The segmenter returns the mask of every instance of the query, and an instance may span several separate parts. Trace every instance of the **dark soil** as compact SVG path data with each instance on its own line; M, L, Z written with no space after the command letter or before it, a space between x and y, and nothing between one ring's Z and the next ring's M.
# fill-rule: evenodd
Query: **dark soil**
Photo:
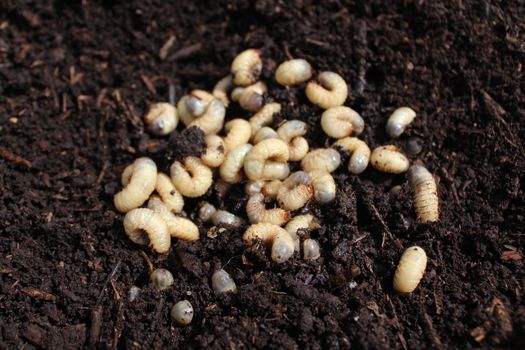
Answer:
M421 348L525 348L524 260L525 226L524 184L525 86L525 10L522 1L377 1L343 4L337 1L227 1L199 5L189 2L114 0L99 1L1 0L0 13L0 349L149 348ZM418 111L418 118L396 144L404 148L415 137L423 151L411 159L421 159L439 179L441 221L433 226L416 225L406 175L388 176L369 169L361 176L350 176L343 165L335 173L338 186L337 202L324 206L313 204L304 209L317 215L323 227L308 233L322 243L322 258L309 263L296 256L283 265L272 264L266 251L242 246L242 230L227 230L214 239L206 236L209 226L201 225L202 239L195 243L175 242L169 254L159 256L130 242L123 232L122 217L113 207L112 197L120 188L119 178L124 167L141 154L165 161L199 151L203 138L193 130L161 141L146 134L141 118L150 102L168 100L171 89L178 98L191 87L209 88L226 73L235 54L248 47L262 48L266 62L263 74L270 87L268 96L284 104L282 118L306 120L312 128L308 138L313 148L329 144L319 127L320 110L306 101L303 87L285 89L272 82L272 69L289 55L308 59L316 69L340 72L350 84L351 95L347 103L362 114L367 124L363 137L371 147L391 142L384 132L385 119L394 108L405 104ZM403 297L392 292L392 277L403 248L416 244L424 247L430 259L425 276L414 293ZM144 256L175 274L175 288L159 293L148 286L148 268ZM223 266L237 282L239 293L216 297L210 289L211 272ZM192 301L196 315L190 327L173 326L168 313L172 305L183 297ZM223 198L213 189L205 198L244 216L244 200L238 188ZM133 285L143 288L139 298L131 303L128 292ZM186 212L193 218L197 201L187 201ZM158 52L173 35L173 45ZM228 117L249 116L238 111Z

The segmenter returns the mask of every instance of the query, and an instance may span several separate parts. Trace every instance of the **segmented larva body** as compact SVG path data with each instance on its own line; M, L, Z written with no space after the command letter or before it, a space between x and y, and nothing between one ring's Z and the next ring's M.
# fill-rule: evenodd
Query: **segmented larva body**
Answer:
M256 82L259 78L260 74L262 70L262 60L260 54L260 50L256 49L249 49L242 52L236 56L232 63L231 68L231 72L234 77L233 81L235 85L242 86L247 86L252 84Z
M250 125L251 123L253 133L257 132L261 128L270 124L273 122L273 115L281 112L281 105L278 103L268 103L263 106L261 110L260 110L254 115L249 119Z
M325 71L320 73L315 81L310 81L306 86L306 96L312 103L324 109L326 109L342 105L346 100L348 96L348 86L342 77L337 73Z
M311 151L305 155L301 162L301 167L304 171L309 172L316 170L320 170L331 173L338 168L341 162L340 155L335 149L329 148L324 148L320 149L316 149Z
M397 174L399 174L407 171L409 167L410 163L408 159L400 150L397 146L393 145L386 145L375 148L371 154L370 158L370 162L374 168L382 172Z
M227 76L223 78L217 82L213 89L212 94L216 99L220 100L222 104L227 108L229 104L229 100L228 95L229 93L233 87L233 79L231 75L227 75Z
M233 90L231 96L232 101L238 102L242 109L252 112L256 112L260 110L263 105L264 101L263 95L267 92L267 87L265 83L259 81L259 82L246 87L238 87Z
M299 237L297 233L299 229L310 229L319 228L320 226L318 222L313 215L309 214L304 214L306 215L301 215L293 217L290 221L286 224L285 229L291 236L294 240L296 246L296 250L299 250L300 242Z
M281 187L283 183L279 180L270 180L268 181L264 181L264 183L262 187L261 192L265 197L266 198L276 199L278 194L278 192Z
M224 125L226 135L224 138L224 142L227 151L229 151L240 145L248 143L252 135L252 128L249 122L243 119L233 119Z
M410 293L416 289L424 274L427 263L427 257L425 252L420 246L413 246L406 249L401 258L395 272L393 283L394 289L400 293Z
M244 189L244 193L249 197L253 195L253 194L260 193L265 183L265 181L261 180L248 180L245 184Z
M304 59L294 59L283 62L279 65L275 73L275 78L278 83L284 86L296 85L304 83L312 77L312 68L310 64Z
M252 180L269 180L276 179L281 180L287 177L289 173L289 169L286 163L289 158L289 152L288 145L283 141L279 139L268 139L262 141L254 146L246 155L244 159L244 170L248 178Z
M246 156L254 146L247 144L242 144L229 151L226 156L224 161L221 166L219 170L220 176L222 180L229 184L233 184L241 182L244 178L244 174L243 170L244 162Z
M199 97L190 94L182 97L177 104L177 109L178 115L185 126L187 126L195 119L203 114L206 110L209 104L209 101L200 99Z
M125 231L130 240L137 244L144 245L149 245L151 249L159 253L165 253L169 250L171 243L171 238L168 230L168 226L161 216L150 209L144 208L138 208L130 211L125 215L123 223Z
M183 159L184 167L179 161L175 161L172 165L170 169L171 180L177 189L183 196L192 198L204 195L210 187L213 179L211 169L202 162L199 158L189 156Z
M183 240L187 240L191 241L199 239L199 232L198 228L191 220L181 217L174 215L158 196L152 195L148 202L148 208L152 210L156 213L160 215L168 227L168 231L171 237L175 237Z
M206 135L205 138L206 147L201 156L201 160L202 160L204 164L211 168L216 168L220 166L223 162L225 158L226 148L225 143L221 137L216 135Z
M348 152L351 156L348 164L348 168L349 172L355 174L359 174L363 172L367 167L369 163L370 159L371 152L367 144L363 141L355 137L346 137L336 141L333 145L339 147Z
M156 135L162 136L170 133L177 127L178 121L177 111L175 107L169 103L156 103L151 105L148 112L144 117L144 120L150 132Z
M304 122L297 120L289 120L280 126L277 131L278 136L284 141L288 143L290 156L289 159L291 161L298 161L304 158L304 157L308 152L309 148L307 140L303 137L307 132L307 126Z
M157 178L155 189L161 198L163 203L173 212L178 213L182 211L184 204L184 200L181 194L177 190L171 180L169 176L163 173L159 172Z
M119 212L125 213L133 209L140 207L149 197L151 193L155 190L155 186L157 179L157 168L155 162L149 158L143 157L137 159L123 171L122 178L121 178L124 189L114 196L114 205Z
M188 126L189 127L195 126L198 127L204 131L205 135L214 134L218 133L222 129L225 115L226 111L224 106L219 100L215 99L209 103L207 108L203 115L192 121Z
M230 226L235 227L239 227L243 226L245 222L244 221L243 219L235 215L234 214L224 210L218 210L212 214L211 219L212 223L215 225Z
M217 211L215 207L211 204L208 202L204 201L200 203L200 205L198 215L200 220L203 222L207 222L211 220L212 215Z
M422 165L417 164L411 166L409 172L409 180L414 192L414 205L418 222L421 223L437 222L439 219L439 202L436 181L430 172Z
M301 208L312 198L314 191L310 177L305 171L300 171L293 173L286 179L282 183L278 191L277 200L281 207L287 210L293 211Z
M291 236L282 228L276 225L268 223L259 223L250 226L244 233L243 238L245 245L249 246L253 245L256 241L260 240L263 244L272 246L272 252L271 254L272 260L278 263L282 263L288 260L293 255L295 248L295 244Z
M308 172L312 180L312 184L314 188L314 197L319 203L323 204L327 203L335 199L336 191L336 186L335 181L331 174L325 171L319 170L316 170Z
M280 137L279 136L275 130L270 127L264 127L260 128L252 137L252 142L254 145L259 143L264 140L269 139L277 139Z
M338 139L352 135L358 135L363 132L365 124L363 119L357 112L350 108L345 106L338 106L336 107L332 107L328 109L322 114L321 121L321 126L324 132L330 137Z
M260 223L262 222L269 223L280 226L286 223L290 218L289 212L281 208L266 209L265 202L265 198L262 193L258 193L251 196L246 205L246 211L248 218L251 223Z
M388 135L393 138L398 138L405 130L408 125L412 123L416 116L416 112L412 109L408 107L400 107L393 112L387 121L385 129Z

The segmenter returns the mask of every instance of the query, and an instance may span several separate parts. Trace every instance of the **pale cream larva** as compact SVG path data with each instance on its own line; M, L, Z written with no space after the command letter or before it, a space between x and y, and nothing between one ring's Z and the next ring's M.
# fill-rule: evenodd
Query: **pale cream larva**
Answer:
M308 238L304 240L303 245L303 256L305 260L315 260L319 258L320 256L320 246L318 241L313 239Z
M212 183L212 170L202 162L199 158L189 156L183 159L184 167L179 161L175 161L172 165L170 169L171 180L177 189L183 196L192 198L201 196L207 192Z
M265 127L260 128L252 137L252 142L254 145L257 144L266 139L270 139L273 138L278 140L279 136L275 130L270 127L265 126Z
M386 145L375 148L371 154L370 158L370 162L373 167L377 170L388 173L399 174L407 171L409 167L410 163L408 159L400 150L397 146L393 145Z
M336 191L336 186L335 181L331 174L325 171L319 170L310 171L309 174L312 180L312 184L314 188L314 198L319 202L323 204L327 203L335 199Z
M400 293L410 293L416 289L424 274L427 263L427 257L425 252L420 246L413 246L406 249L401 258L395 272L393 283L394 289Z
M278 192L281 187L283 183L279 180L271 180L267 181L264 181L264 183L260 192L267 198L269 198L276 199L277 197Z
M247 87L238 87L233 90L231 95L231 99L236 102L238 102L242 109L252 112L256 112L260 110L264 103L264 99L263 95L267 92L267 86L262 82L258 82Z
M148 208L152 210L156 213L160 215L168 227L168 231L171 237L179 238L179 239L192 241L199 239L199 232L198 228L191 220L181 217L174 215L170 210L162 201L158 196L151 196L148 202Z
M338 139L352 135L358 135L363 132L365 124L363 119L357 112L350 108L345 106L338 106L327 109L322 115L321 120L321 126L324 132L330 137Z
M182 211L184 204L184 200L181 194L177 190L173 184L169 176L163 173L159 172L157 176L157 181L155 187L156 192L158 193L161 198L163 203L174 213L178 213Z
M257 132L261 128L270 124L273 122L273 116L281 111L281 105L278 103L268 103L263 106L261 110L260 110L249 119L250 125L251 123L253 133Z
M291 161L298 161L302 159L308 153L309 147L307 140L303 137L307 132L307 126L304 122L297 120L289 120L280 126L277 131L278 136L284 141L288 143L290 156L289 159Z
M312 198L314 191L310 176L305 171L299 171L294 173L293 173L286 179L282 183L278 191L277 200L282 208L291 211L300 209Z
M124 213L141 206L149 197L151 193L155 190L155 186L157 179L157 168L155 162L149 158L143 157L137 159L125 169L122 175L122 184L125 188L114 196L114 204L117 210Z
M275 78L278 83L284 86L296 85L304 83L312 77L312 68L310 64L304 59L291 59L280 64L277 69L275 73Z
M215 99L208 103L208 106L205 112L199 117L193 120L188 126L189 127L195 126L198 127L204 131L205 135L214 134L218 133L222 129L225 115L225 107L219 100Z
M234 77L233 81L235 85L242 86L247 86L256 82L259 78L260 74L262 70L262 61L259 49L249 49L242 52L235 57L231 65L231 72Z
M388 135L393 138L398 138L404 131L409 124L414 120L416 116L416 112L412 109L408 107L400 107L393 112L387 121L385 129Z
M310 81L306 86L306 96L312 103L324 109L342 105L346 100L348 96L348 86L342 77L337 73L325 71L320 73L315 81Z
M206 147L201 155L201 159L208 167L213 168L217 168L224 162L226 152L224 140L220 136L214 135L206 135L205 138Z
M151 105L148 112L144 117L144 120L150 132L156 135L162 136L171 133L176 127L178 123L178 118L177 111L175 107L169 103L156 103Z
M250 246L257 242L259 240L264 244L272 246L272 252L271 254L272 260L278 263L282 263L288 260L293 255L295 248L295 243L291 236L282 228L276 225L268 223L259 223L250 226L244 233L243 238L245 245Z
M161 216L150 209L144 208L138 208L130 211L125 215L123 223L125 232L132 242L142 245L149 245L151 249L159 253L165 253L169 250L171 243L171 237L168 230L168 226Z
M211 219L212 223L215 225L227 226L236 227L240 227L244 225L245 221L240 217L230 212L223 210L217 210L212 214Z
M299 245L300 241L299 239L298 230L303 229L312 229L319 228L320 226L317 220L313 215L309 214L305 214L303 215L299 215L294 217L286 224L285 229L292 237L294 239L296 246L296 250L299 250Z
M244 170L248 178L252 180L269 180L276 179L281 180L287 177L289 173L289 169L286 164L289 158L289 152L288 145L283 141L279 139L268 139L262 141L254 146L246 155L244 159Z
M305 155L301 162L301 167L304 171L309 172L316 170L321 170L327 172L332 172L338 168L341 162L340 155L335 149L329 148L323 148L321 149L316 149L311 151Z
M265 196L261 193L256 193L250 197L246 205L246 211L248 218L251 223L257 223L264 222L269 223L280 226L286 223L290 218L289 212L281 208L277 208L267 209L265 205Z
M439 204L437 187L435 179L429 171L422 164L415 164L410 167L408 175L409 175L409 180L414 192L414 205L418 222L423 223L437 222L439 219Z
M227 75L227 76L223 78L217 82L213 89L212 94L216 99L220 100L222 104L227 108L229 104L229 100L228 95L231 90L233 86L233 79L231 75Z
M226 156L224 161L221 165L219 172L221 179L225 182L231 184L240 183L244 178L244 173L243 171L244 161L247 154L252 148L253 146L249 144L242 144L229 151Z
M351 155L348 165L349 172L355 174L359 174L363 172L367 167L369 163L370 159L371 152L367 144L363 141L355 137L346 137L336 141L333 145L335 147L339 147Z
M179 100L177 104L177 108L178 116L185 126L187 126L195 119L203 114L208 106L210 102L206 99L202 99L198 97L190 94L184 96ZM200 93L199 93L199 95L205 95Z
M226 135L224 138L224 143L227 151L231 150L240 145L248 143L252 135L252 128L249 122L246 120L238 118L239 119L234 119L227 122L224 127Z
M260 193L265 183L265 181L261 180L250 180L245 183L244 190L244 192L248 197L253 195L257 193Z

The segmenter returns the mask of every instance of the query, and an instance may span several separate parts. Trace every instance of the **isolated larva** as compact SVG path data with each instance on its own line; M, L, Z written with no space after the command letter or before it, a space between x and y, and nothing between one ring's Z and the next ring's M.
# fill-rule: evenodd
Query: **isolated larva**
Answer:
M171 239L167 225L161 216L150 209L144 208L138 208L130 211L125 215L123 223L124 225L124 230L132 242L142 245L149 245L151 249L159 253L165 253L169 250L171 243Z
M363 172L367 167L369 163L371 152L367 144L363 141L355 137L346 137L336 141L333 145L335 147L340 147L351 155L348 165L349 172L355 174L359 174Z
M415 290L423 276L427 265L427 257L425 252L420 246L413 246L406 249L399 262L395 272L393 284L395 290L400 293L410 293Z
M279 136L275 130L270 127L265 126L265 127L260 128L252 137L252 142L254 145L257 144L266 139L277 139L280 137Z
M233 184L241 182L244 178L243 165L244 167L244 161L247 154L252 148L253 146L249 144L242 144L229 151L226 156L224 161L221 166L219 170L220 176L222 180L228 183Z
M335 198L336 192L336 186L335 181L330 173L320 170L316 170L308 172L312 180L312 184L314 188L314 198L319 202L323 204L327 203L331 201Z
M305 171L299 171L294 173L293 173L286 179L282 183L278 191L277 200L283 209L293 211L302 208L310 199L313 195L314 190L312 184L310 176Z
M266 209L265 202L265 196L261 193L256 193L250 197L246 205L246 211L248 218L251 223L260 223L262 222L274 224L280 226L286 223L290 218L289 212L281 208Z
M412 109L408 107L400 107L393 112L387 121L385 129L388 135L393 138L398 138L404 131L409 124L414 120L416 116L416 112Z
M186 325L190 324L193 318L194 314L194 310L192 304L187 300L183 300L176 303L172 308L170 312L170 315L173 321L174 321L180 325Z
M327 172L332 172L338 168L341 162L340 155L335 149L329 148L323 148L321 149L316 149L311 151L305 155L301 162L301 167L304 171L309 172L316 170L321 170Z
M304 83L312 77L312 68L310 64L304 59L294 59L283 62L279 65L275 73L275 78L278 83L284 86L295 85Z
M306 96L312 103L324 109L328 109L328 108L342 105L348 97L348 86L342 77L337 73L325 71L320 73L315 81L310 81L306 86Z
M176 188L183 196L192 198L201 196L207 192L213 181L211 169L202 162L199 158L189 156L183 159L184 167L179 161L175 161L170 168L170 173L171 179Z
M281 105L278 103L268 103L263 106L261 110L260 110L249 119L250 125L251 123L253 133L257 132L259 129L272 123L274 114L280 113L281 109Z
M176 127L178 123L178 118L177 111L175 107L169 103L156 103L151 105L148 112L144 117L144 120L150 132L156 135L162 136L171 133Z
M169 176L163 173L159 172L157 178L155 189L161 198L162 202L173 212L178 213L182 211L184 204L184 200L181 194L177 190L173 184Z
M168 231L171 237L179 238L179 239L191 241L199 239L199 232L198 228L191 220L181 217L174 215L169 209L162 201L159 197L154 195L150 197L148 204L148 208L152 210L156 213L160 215L168 227Z
M172 274L169 270L161 268L158 268L151 272L150 277L150 282L154 287L156 289L160 291L165 290L171 287L174 283L174 279Z
M206 147L201 155L201 159L205 165L211 168L216 168L220 166L223 162L225 158L226 150L225 143L221 137L216 135L206 135L205 138Z
M338 139L352 135L358 135L363 132L365 124L363 119L357 112L350 108L345 106L339 106L335 107L331 107L324 112L321 117L321 126L324 132L330 137Z
M249 49L242 52L235 57L231 65L231 72L234 77L233 81L235 85L242 86L247 86L256 82L259 78L260 74L262 70L262 60L260 54L260 50L256 49Z
M309 148L307 140L303 137L307 132L307 126L304 122L297 120L289 120L280 126L277 131L278 136L284 141L288 143L290 156L289 159L291 161L298 161L302 159L308 152Z
M397 174L399 174L407 171L409 167L410 163L408 159L400 150L397 146L393 145L386 145L375 148L371 154L370 158L370 162L374 168L382 172Z
M215 294L220 294L228 292L236 293L237 289L236 285L232 277L225 270L221 269L214 272L211 278L212 284L212 288Z
M437 222L439 219L439 202L436 181L432 175L423 165L415 164L410 167L409 174L409 180L414 192L414 205L418 222L421 223Z
M295 244L291 236L282 228L276 225L268 223L259 223L250 226L245 232L243 236L243 240L246 245L250 246L258 240L260 240L263 244L272 246L272 252L271 254L272 260L278 263L282 263L288 260L293 255L295 248Z
M229 104L229 100L228 95L231 90L233 87L233 79L231 75L227 75L227 76L218 81L214 87L212 93L212 95L216 98L221 101L222 104L227 108Z
M199 117L193 120L188 126L189 127L194 126L198 127L204 131L205 135L214 134L218 133L222 129L225 115L226 111L224 106L219 100L215 99L208 104L205 112Z
M124 213L141 206L155 189L155 185L157 180L157 168L155 162L149 158L143 157L137 159L125 169L122 175L122 184L125 188L114 196L114 204L117 210Z
M268 139L262 141L254 146L246 155L244 159L244 170L248 178L252 180L266 180L277 179L281 180L288 176L289 172L289 168L286 164L289 158L289 152L288 145L283 141L279 139Z
M303 258L306 260L315 260L319 258L320 256L320 246L317 240L311 239L305 239L303 243Z
M248 143L252 135L252 128L249 122L243 119L233 119L225 124L224 128L226 135L224 138L225 149L229 151L240 145Z

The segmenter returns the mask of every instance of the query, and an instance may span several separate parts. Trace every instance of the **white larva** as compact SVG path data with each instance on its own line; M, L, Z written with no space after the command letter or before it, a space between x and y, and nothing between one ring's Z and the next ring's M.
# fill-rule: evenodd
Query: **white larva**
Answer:
M171 133L176 127L178 123L178 118L177 111L175 107L169 103L156 103L151 105L148 112L144 117L144 120L150 132L156 135L162 136Z
M215 294L220 294L229 292L233 292L233 293L237 292L237 288L235 283L232 277L225 271L225 270L221 269L214 272L211 279L212 283L212 288Z
M315 260L319 258L320 256L320 246L317 240L311 239L305 239L303 243L303 256L305 260Z
M439 219L439 204L437 186L435 179L432 175L423 165L415 164L410 167L409 174L409 180L414 192L414 205L418 222L423 223L437 222Z
M227 226L236 227L240 227L244 225L244 220L238 216L234 215L234 214L224 210L218 210L212 214L211 219L212 223L215 225Z
M192 304L187 300L183 300L176 303L172 308L170 312L170 315L173 321L174 321L180 325L186 325L190 324L193 318L194 314L194 310Z
M253 146L249 144L243 144L236 147L228 152L224 161L219 170L220 176L223 181L230 184L240 183L244 178L244 174L243 170L244 162L246 156Z
M282 183L278 191L277 200L280 205L283 209L293 211L303 208L313 195L314 191L310 177L305 171L299 171L294 173L293 173L286 179Z
M273 122L273 116L281 111L281 105L278 103L268 103L263 106L261 110L260 110L254 115L249 119L249 121L252 127L253 134L263 127L269 125Z
M283 62L279 65L275 73L275 78L278 83L284 86L296 85L304 83L312 77L312 68L310 64L304 59L294 59Z
M309 147L307 140L303 137L307 132L307 126L304 122L297 120L289 120L280 126L277 131L278 136L284 141L288 143L290 156L289 159L291 161L300 161L308 153Z
M265 196L261 193L256 193L250 197L246 205L246 212L250 223L260 223L262 222L269 223L280 226L285 224L290 218L289 212L281 208L277 208L267 209L265 203Z
M311 151L305 155L301 162L301 167L304 171L309 172L316 170L320 170L331 173L338 168L341 162L340 155L335 149L329 148L324 148L320 149L316 149Z
M242 52L235 57L231 65L231 72L234 77L233 81L235 85L242 86L247 86L256 82L259 78L260 74L262 70L262 60L260 54L260 50L256 49L249 49Z
M178 213L182 211L184 204L184 200L182 196L176 189L171 180L169 176L163 173L159 172L157 178L155 189L161 198L162 202L174 213Z
M409 167L410 163L408 159L400 150L397 146L393 145L386 145L375 148L371 154L370 158L370 162L373 167L377 170L388 173L399 174L407 171Z
M174 279L172 273L168 270L162 268L158 268L151 272L150 277L150 282L154 287L156 289L160 291L165 290L171 287L174 283Z
M254 146L246 155L244 159L244 170L248 178L252 180L270 180L274 179L283 180L289 173L289 169L286 163L289 158L289 151L288 146L284 141L277 139L268 139L262 141Z
M197 226L190 220L186 218L177 216L171 212L158 196L152 195L148 202L148 208L159 214L167 225L170 236L184 240L191 241L199 239L199 230Z
M312 184L314 188L314 198L323 205L335 199L336 191L336 186L335 181L330 173L320 170L316 170L308 173L312 180Z
M199 117L193 120L188 126L189 127L195 126L200 128L206 135L218 133L222 128L226 111L224 105L217 99L213 99L208 105L205 112Z
M122 175L122 184L125 188L114 196L114 205L119 212L125 213L131 210L139 207L148 199L150 195L155 189L157 178L157 168L155 162L149 158L143 157L137 159L125 169Z
M198 214L199 218L202 222L206 222L210 221L213 214L217 211L215 207L211 204L205 201L200 203Z
M208 135L204 138L206 145L206 147L201 155L201 159L205 165L211 168L216 168L220 166L223 162L225 158L226 150L225 143L221 137L216 135Z
M295 242L296 246L296 250L299 250L299 246L300 240L297 232L301 229L312 229L319 228L320 226L317 220L313 215L309 214L305 214L303 215L299 215L294 217L288 222L284 228L291 235Z
M406 127L412 123L416 116L416 112L412 109L408 107L400 107L393 112L389 118L386 124L385 130L388 135L393 138L397 138L405 131Z
M325 71L320 73L315 81L310 81L306 86L306 96L312 103L324 109L342 105L346 100L348 96L348 86L342 77L337 73Z
M252 137L252 142L254 145L257 144L266 139L277 139L280 137L279 136L275 130L270 127L265 126L265 127L260 128Z
M266 197L264 198L269 198L276 199L277 197L278 192L282 185L282 182L279 180L270 180L268 181L264 181L264 183L260 192Z
M226 135L224 138L224 143L227 151L229 151L240 145L248 143L252 135L252 128L249 122L243 119L233 119L225 124L225 127L224 127Z
M351 155L348 165L349 172L355 174L359 174L363 172L367 167L369 163L370 159L371 152L367 144L363 141L355 137L346 137L336 141L333 145L335 147L340 147Z
M169 250L171 243L171 237L168 230L168 226L161 216L150 209L144 208L138 208L130 211L125 215L123 223L125 231L130 240L139 245L149 245L152 249L158 253L165 253Z
M250 180L245 183L244 190L245 195L249 197L257 193L260 193L265 183L265 181L261 180L256 180L258 181L252 180Z
M192 198L201 196L205 194L212 184L213 179L211 169L202 162L200 158L189 156L183 159L184 167L179 161L175 161L172 165L170 169L171 180L177 189L183 196Z
M401 257L394 275L393 285L395 290L400 293L410 293L416 289L424 274L427 263L427 257L425 252L420 246L411 246L413 247L407 248Z
M272 249L272 253L271 254L272 260L278 263L283 263L289 259L293 254L295 249L295 245L294 241L287 231L276 225L268 223L259 223L250 226L244 233L243 238L245 245L250 246L259 240L266 245L271 245Z
M332 107L323 112L321 119L321 126L324 132L330 137L338 139L352 135L358 135L363 132L365 124L363 119L357 112L350 108L345 106L339 106L335 107Z
M228 95L231 90L233 86L233 79L231 75L227 75L227 76L218 81L214 87L212 93L212 95L216 98L221 101L222 104L227 108L229 104L229 100Z

